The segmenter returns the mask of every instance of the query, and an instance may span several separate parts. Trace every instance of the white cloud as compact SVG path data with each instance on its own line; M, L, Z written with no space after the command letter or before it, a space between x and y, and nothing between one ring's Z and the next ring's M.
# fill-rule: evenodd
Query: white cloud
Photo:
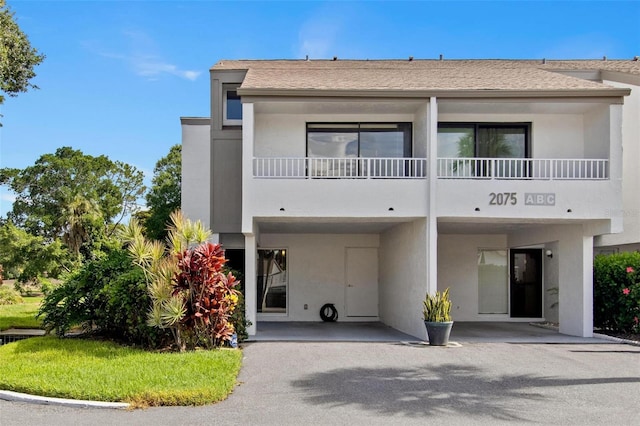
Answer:
M173 64L162 61L160 58L151 56L132 56L127 58L137 75L153 79L163 74L168 74L177 76L188 80L195 81L201 73L197 71L188 70L184 70Z
M12 203L16 201L16 196L12 194L8 193L0 193L0 200Z
M134 73L149 80L156 80L165 75L173 75L188 80L195 81L202 72L184 69L166 60L158 51L157 45L149 35L141 31L131 31L127 30L122 32L123 40L129 47L122 49L114 49L118 51L123 51L126 53L113 53L113 49L106 49L96 46L95 42L86 41L82 43L85 47L101 56L122 61L128 64Z
M4 192L0 192L0 216L4 216L5 215L12 209L12 205L16 200L16 196L13 194Z

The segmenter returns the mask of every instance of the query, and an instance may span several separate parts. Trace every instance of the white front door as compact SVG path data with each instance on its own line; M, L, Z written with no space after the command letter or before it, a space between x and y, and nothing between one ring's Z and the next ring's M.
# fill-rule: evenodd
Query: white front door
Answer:
M377 248L346 248L346 311L348 317L378 317L378 252Z

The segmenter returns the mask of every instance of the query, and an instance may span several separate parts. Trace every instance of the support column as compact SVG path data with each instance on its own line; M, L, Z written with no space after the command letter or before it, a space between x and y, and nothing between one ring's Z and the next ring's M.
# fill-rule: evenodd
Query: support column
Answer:
M254 144L254 103L242 103L243 113L242 138L242 232L246 235L253 232L253 199L252 194Z
M255 335L257 330L257 286L256 279L257 245L256 228L253 217L252 191L253 169L254 141L254 103L243 103L242 150L242 231L245 237L245 312L246 318L251 324L247 329L248 334L251 336Z
M559 239L559 283L559 331L563 334L585 337L593 337L593 236L583 236L581 232L572 232L570 236Z
M426 229L427 235L427 292L433 294L437 289L438 276L437 267L437 242L438 238L437 223L437 207L436 203L437 195L437 139L438 113L436 97L431 97L429 104L427 125L428 124L427 156L428 168L428 190L427 225Z
M257 288L256 277L257 247L255 234L245 234L245 272L244 277L245 295L245 315L247 320L251 322L251 324L247 329L248 334L252 336L256 334L257 326Z

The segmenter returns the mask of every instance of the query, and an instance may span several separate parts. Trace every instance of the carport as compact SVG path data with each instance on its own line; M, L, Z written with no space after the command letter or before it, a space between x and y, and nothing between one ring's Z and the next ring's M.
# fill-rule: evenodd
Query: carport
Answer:
M270 322L260 321L257 325L257 334L250 337L249 341L267 341L362 342L419 342L423 340L401 332L380 322ZM610 343L609 341L597 338L585 338L561 334L556 330L545 328L527 323L507 322L455 322L450 340L459 344L472 343L545 343L549 344Z

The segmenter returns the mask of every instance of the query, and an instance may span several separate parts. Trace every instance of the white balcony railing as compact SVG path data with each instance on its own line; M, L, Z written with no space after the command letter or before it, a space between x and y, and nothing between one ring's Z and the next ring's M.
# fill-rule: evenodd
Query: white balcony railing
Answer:
M438 158L437 167L437 178L468 179L522 179L545 180L604 180L609 178L609 163L607 159L546 159L524 158Z
M427 175L427 164L425 158L318 158L304 157L298 158L265 157L253 159L253 176L257 178L289 178L312 179L326 178L349 179L383 178L404 179L424 179Z
M427 162L425 158L340 158L282 157L253 158L253 177L260 178L319 179L323 178L348 179L386 178L401 179L425 179L427 175ZM524 158L437 158L437 177L452 179L504 179L537 180L604 180L609 178L609 161L605 159L546 159Z

